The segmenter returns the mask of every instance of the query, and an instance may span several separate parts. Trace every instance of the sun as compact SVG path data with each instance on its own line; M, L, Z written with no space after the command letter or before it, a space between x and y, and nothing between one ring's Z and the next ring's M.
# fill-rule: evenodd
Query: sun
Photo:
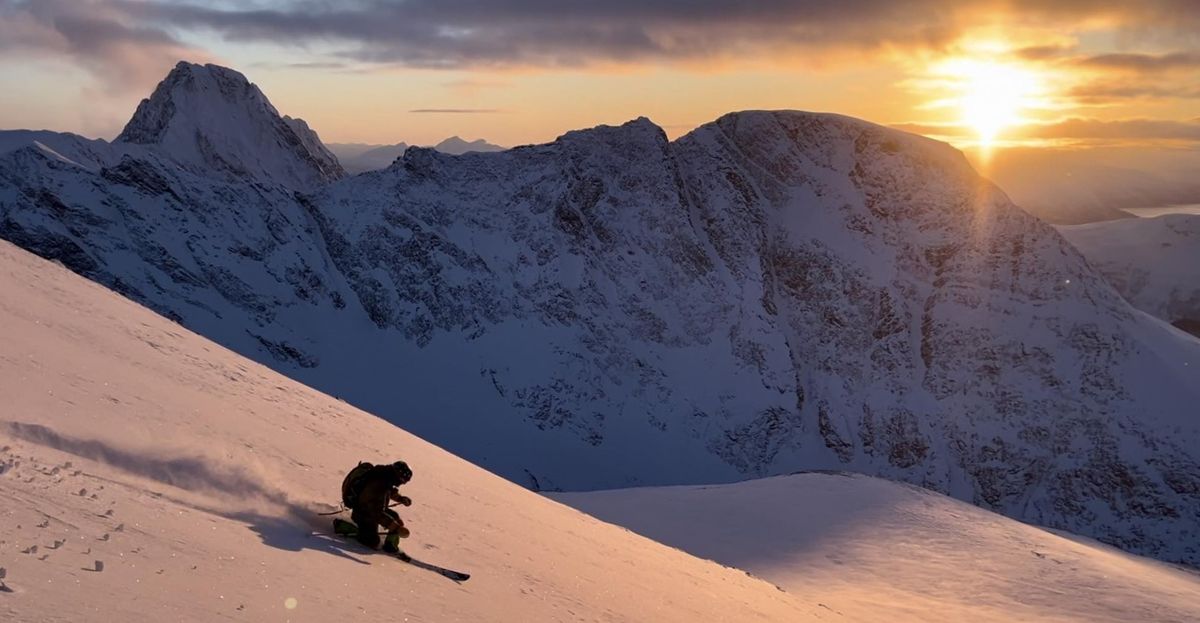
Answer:
M961 122L975 131L981 144L985 146L991 145L1004 130L1026 123L1023 112L1033 106L1041 87L1037 74L1019 66L985 61L962 60L950 64L946 69L954 79Z

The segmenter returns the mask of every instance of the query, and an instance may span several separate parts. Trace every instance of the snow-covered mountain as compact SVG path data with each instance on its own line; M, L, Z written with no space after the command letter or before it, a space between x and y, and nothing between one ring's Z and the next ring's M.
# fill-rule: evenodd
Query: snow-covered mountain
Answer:
M716 486L685 486L558 494L551 497L650 538L706 559L743 569L796 595L819 594L843 616L891 622L910 616L925 622L1077 621L1081 623L1200 620L1200 574L1128 554L1090 540L1021 523L920 488L852 474L806 473Z
M303 120L280 116L260 90L240 73L223 67L180 62L157 87L152 95L139 104L135 113L114 143L153 146L157 153L194 172L236 180L256 180L309 190L342 177L344 172L336 159Z
M410 146L402 142L394 145L330 144L328 149L336 155L347 172L354 174L386 168L402 155ZM458 155L471 152L488 152L503 151L503 147L492 144L483 139L479 139L469 142L454 135L431 148L444 153Z
M49 262L0 241L0 393L5 399L0 431L0 621L324 621L369 619L441 621L912 621L1181 621L1197 619L1199 576L1043 531L915 488L864 477L806 475L717 487L604 492L562 499L671 544L756 574L711 563L597 520L524 490L357 409L268 370ZM462 585L328 536L328 518L315 515L336 499L341 474L358 460L391 461L400 456L413 466L416 478L403 489L415 502L401 512L413 535L402 546L418 559L466 570L473 576Z
M268 370L57 266L0 241L0 460L0 620L24 623L75 621L577 621L828 621L820 593L793 596L739 570L704 561L601 522L503 480L366 413ZM416 475L405 491L415 502L402 513L413 535L402 544L415 559L465 570L473 576L462 586L422 569L329 536L329 518L315 515L337 500L341 476L359 460L388 461L407 459Z
M1085 255L1090 263L1106 276L1121 294L1136 307L1200 337L1200 215L1173 214L1152 218L1127 219L1120 221L1059 227L1060 233Z
M842 116L783 111L731 113L672 142L648 119L569 133L550 144L458 156L412 147L393 165L298 195L292 175L277 181L206 171L185 151L176 165L166 149L91 171L29 146L0 156L0 236L62 263L298 380L362 406L491 470L535 489L587 489L644 484L709 483L816 468L852 470L918 484L1032 522L1071 530L1163 559L1200 563L1200 422L1192 406L1200 397L1200 345L1134 310L1049 226L1023 212L974 172L960 153L943 144ZM230 89L254 100L258 90Z
M112 163L113 151L111 147L106 141L98 139L89 139L70 133L62 133L47 131L13 130L0 130L0 155L24 148L32 148L41 152L53 159L66 163L71 163L90 170L97 170Z

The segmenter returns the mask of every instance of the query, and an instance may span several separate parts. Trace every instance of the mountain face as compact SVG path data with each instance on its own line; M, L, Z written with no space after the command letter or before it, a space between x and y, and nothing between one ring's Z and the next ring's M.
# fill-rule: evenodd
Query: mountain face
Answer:
M1200 337L1200 215L1173 214L1152 218L1134 219L1059 228L1060 233L1085 255L1090 263L1099 270L1128 301L1136 307Z
M143 100L115 143L153 146L173 162L205 175L219 175L228 179L269 181L308 190L342 177L344 172L334 156L326 149L317 136L302 120L280 116L260 90L240 73L223 67L180 62L158 86L150 98Z
M918 484L1028 521L1066 529L1163 559L1200 564L1200 423L1190 406L1200 399L1200 345L1134 311L1053 228L1021 211L946 145L846 117L795 112L746 112L727 115L672 142L649 120L568 133L550 144L458 156L412 147L392 166L296 194L292 175L268 184L266 168L248 177L168 149L91 170L28 147L0 156L0 236L95 279L232 348L335 396L340 396L517 482L536 489L591 489L646 484L711 483L811 469L852 470ZM178 124L210 137L221 133L201 116ZM241 108L257 108L258 89L243 91ZM269 114L259 133L288 123Z

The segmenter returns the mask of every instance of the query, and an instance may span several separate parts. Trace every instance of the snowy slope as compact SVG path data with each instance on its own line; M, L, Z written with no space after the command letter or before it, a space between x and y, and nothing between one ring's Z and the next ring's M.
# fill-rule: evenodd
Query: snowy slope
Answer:
M70 133L61 133L48 131L14 130L1 130L0 135L0 155L24 148L34 148L57 160L91 170L97 170L114 162L114 151L106 141L95 139L89 139Z
M923 489L861 476L809 473L717 486L651 488L551 495L555 499L689 553L750 571L797 595L820 593L843 615L879 620L896 620L911 616L923 621L1057 621L1100 622L1200 620L1200 573L1141 558L1068 534L1058 534L1012 520Z
M789 111L730 113L673 142L648 119L569 133L550 144L455 156L415 147L390 166L299 195L287 184L174 164L169 149L90 172L28 147L0 156L0 236L98 281L251 358L402 425L408 430L533 489L592 489L634 485L721 482L808 469L853 470L918 484L1028 521L1068 529L1169 560L1200 561L1200 424L1193 406L1200 398L1200 345L1131 308L1052 228L1022 212L946 145L846 117ZM242 107L266 110L247 86ZM264 113L264 129L288 122Z
M1090 263L1106 276L1118 291L1135 307L1200 336L1200 215L1176 214L1151 218L1059 227L1060 233L1085 255Z
M54 621L231 620L547 621L848 620L736 570L697 559L593 519L498 478L361 411L254 364L94 284L5 243L0 243L0 488L0 567L6 571L0 591L0 620L34 623ZM416 503L403 513L414 534L404 545L417 558L469 570L474 576L464 585L312 532L329 520L312 515L336 496L341 474L358 459L385 460L403 456L414 466L415 478L406 490Z

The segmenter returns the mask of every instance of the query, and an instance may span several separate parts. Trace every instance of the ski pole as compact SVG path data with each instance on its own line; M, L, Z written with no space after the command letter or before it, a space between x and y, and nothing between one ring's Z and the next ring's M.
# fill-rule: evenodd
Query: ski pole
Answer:
M318 513L319 516L327 516L339 514L351 509L347 508L343 506L343 507L335 511L322 513ZM391 508L400 505L399 503L392 503L387 506L387 508Z

